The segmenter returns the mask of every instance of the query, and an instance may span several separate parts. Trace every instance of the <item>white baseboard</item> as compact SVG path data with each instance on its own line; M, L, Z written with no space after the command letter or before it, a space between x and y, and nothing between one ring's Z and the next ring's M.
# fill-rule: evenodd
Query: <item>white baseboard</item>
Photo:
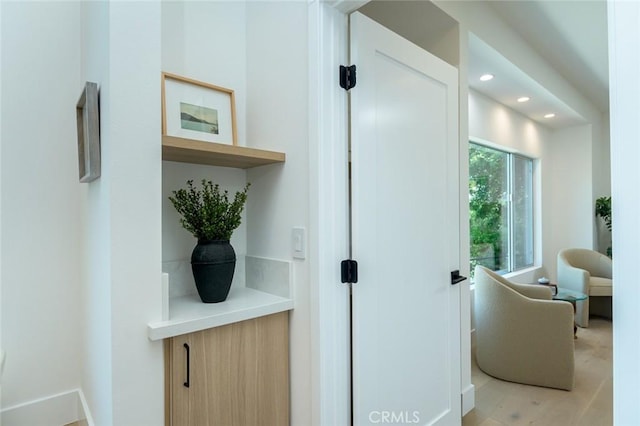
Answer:
M78 421L87 426L94 426L83 394L80 388L55 395L20 404L12 407L5 408L0 411L2 426L20 426L29 425L33 426L64 425Z
M92 416L82 389L78 389L78 395L80 403L78 415L78 421L81 426L95 426Z
M462 393L462 414L463 416L470 412L475 406L475 387L472 383L464 389Z

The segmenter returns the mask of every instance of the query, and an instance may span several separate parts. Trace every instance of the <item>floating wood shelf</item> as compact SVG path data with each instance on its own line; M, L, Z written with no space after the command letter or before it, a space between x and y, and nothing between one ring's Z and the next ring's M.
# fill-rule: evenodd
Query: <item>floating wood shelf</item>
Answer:
M262 150L258 149L208 142L163 135L162 138L162 160L171 161L247 169L264 165L285 162L285 154L280 152Z

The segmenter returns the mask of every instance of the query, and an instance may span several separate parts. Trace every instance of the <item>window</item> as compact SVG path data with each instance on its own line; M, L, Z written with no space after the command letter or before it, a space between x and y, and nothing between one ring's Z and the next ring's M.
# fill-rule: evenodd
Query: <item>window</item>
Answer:
M471 259L471 271L478 265L482 265L492 270L505 273L532 266L534 262L533 219L533 160L523 156L491 148L470 142L469 153L469 183Z

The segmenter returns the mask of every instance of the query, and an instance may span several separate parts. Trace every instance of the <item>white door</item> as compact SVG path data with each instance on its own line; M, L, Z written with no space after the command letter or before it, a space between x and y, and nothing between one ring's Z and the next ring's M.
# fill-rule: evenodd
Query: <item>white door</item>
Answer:
M384 424L456 425L461 423L459 285L451 285L450 271L459 267L458 176L458 85L456 69L359 13L351 15L351 62L357 66L357 86L351 90L352 183L352 252L359 265L359 282L352 286L353 425Z

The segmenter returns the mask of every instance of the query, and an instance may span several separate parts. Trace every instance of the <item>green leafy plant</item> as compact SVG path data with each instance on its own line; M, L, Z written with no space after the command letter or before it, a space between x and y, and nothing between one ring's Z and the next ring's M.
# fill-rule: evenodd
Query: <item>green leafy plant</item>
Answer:
M612 229L612 220L611 213L612 215L611 206L611 197L601 197L596 200L595 209L595 213L596 217L602 217L609 231L613 230ZM612 246L607 249L607 255L612 258Z
M595 209L595 215L603 218L608 229L610 231L612 230L611 215L611 197L601 197L596 200Z
M180 222L185 229L191 233L199 240L230 240L232 233L241 223L241 215L247 198L247 194L250 183L247 183L243 190L237 192L231 202L227 190L221 191L218 184L213 184L210 180L202 179L202 189L195 188L191 179L187 181L188 188L173 191L173 196L168 196L171 202L181 216Z

